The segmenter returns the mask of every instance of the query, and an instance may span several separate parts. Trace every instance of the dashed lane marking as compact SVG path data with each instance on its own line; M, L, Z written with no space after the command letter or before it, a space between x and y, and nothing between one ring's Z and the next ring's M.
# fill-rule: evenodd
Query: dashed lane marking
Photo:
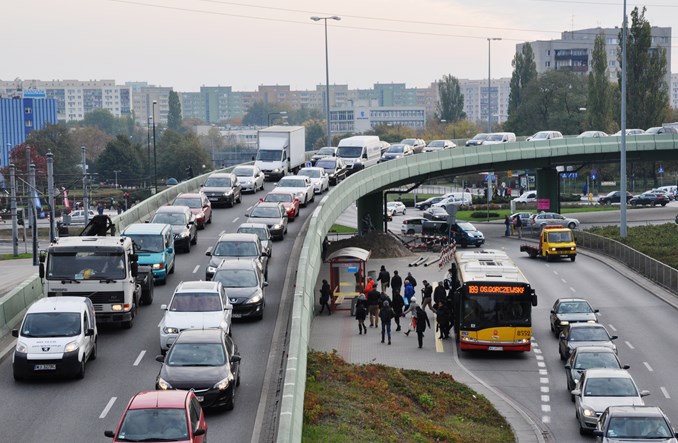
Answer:
M666 388L664 387L660 387L660 389L662 393L665 397L666 399L670 399L671 398Z
M193 271L192 272L193 274L198 273L196 272L200 269L200 265L196 265Z
M99 417L101 419L105 418L115 402L116 402L117 398L118 397L112 397L109 401L106 406L102 412Z
M134 360L133 366L138 366L144 356L146 352L146 350L142 350L135 361Z
M652 368L648 362L643 362L644 366L646 367L649 372L654 372L653 368Z
M572 287L568 288L570 289L570 291L574 293L575 291L576 293L576 289Z
M565 284L567 284L567 281L563 278L561 278L561 281Z
M617 330L612 324L608 324L609 328L614 332L617 332Z
M634 349L636 348L628 341L625 341L625 343L629 348L633 350Z
M233 219L232 223L236 224L235 223L239 220L239 217L237 217Z

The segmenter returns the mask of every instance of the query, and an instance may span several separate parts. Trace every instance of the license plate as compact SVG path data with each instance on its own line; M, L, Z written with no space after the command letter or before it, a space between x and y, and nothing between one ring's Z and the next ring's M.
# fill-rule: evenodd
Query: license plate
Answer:
M36 364L38 365L34 365L34 370L56 370L56 364Z
M495 346L489 346L488 349L488 351L502 351L503 349L503 347Z
M196 397L199 402L203 402L204 400L204 396L196 396Z
M232 314L233 318L241 318L242 316L242 314L240 313L234 313Z
M214 197L210 197L209 200L210 201L218 201L218 198Z

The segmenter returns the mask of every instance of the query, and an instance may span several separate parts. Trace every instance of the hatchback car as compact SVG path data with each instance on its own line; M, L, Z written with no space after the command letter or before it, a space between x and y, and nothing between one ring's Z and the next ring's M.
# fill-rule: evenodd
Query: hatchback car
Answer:
M583 346L601 346L610 348L617 352L616 345L612 342L619 337L615 335L611 336L603 325L595 323L573 323L563 330L559 337L559 352L561 360L566 360L571 354L574 349Z
M269 257L265 254L259 238L256 234L242 233L226 233L221 235L212 249L207 251L206 254L210 259L206 268L206 279L210 281L214 273L221 262L226 259L253 260L257 262L264 273L266 280L268 276L268 261Z
M573 229L577 228L580 224L579 220L565 217L561 214L549 212L542 212L537 214L533 214L530 220L529 225L534 228L541 229L547 225L556 225Z
M250 192L255 193L259 190L264 190L264 174L257 165L239 165L233 169L232 173L237 176L242 192Z
M190 252L191 246L196 245L198 240L197 227L195 221L195 217L189 208L185 206L163 206L157 210L149 222L154 223L168 224L172 226L175 240L174 243L177 250L181 249L185 252Z
M409 236L422 233L422 225L427 219L420 217L412 217L402 221L401 230L402 235L409 235Z
M275 190L270 192L262 199L259 201L268 202L279 202L283 204L287 213L289 222L292 222L299 216L300 204L299 200L293 192L284 190Z
M415 154L420 153L421 153L424 148L426 147L426 143L423 139L415 138L408 138L400 141L400 144L407 145L411 146Z
M602 131L597 131L594 130L590 131L586 131L578 135L577 138L599 138L606 137L609 135L608 134Z
M301 176L305 176L309 178L313 186L314 192L317 194L321 194L329 190L329 176L325 169L320 167L307 167L300 169L297 175Z
M272 253L272 240L270 231L267 225L263 223L246 223L239 224L239 226L236 232L239 233L249 233L256 234L259 238L261 242L262 248L263 253L269 257L271 257Z
M415 208L423 211L424 210L428 209L430 207L434 204L439 202L445 198L441 196L436 196L438 197L432 197L420 202L415 203Z
M241 187L237 176L232 173L213 173L206 180L201 189L212 203L213 206L222 205L232 207L236 203L240 203L242 198L241 193Z
M321 147L311 158L311 162L315 167L317 161L324 158L332 157L336 157L337 147Z
M233 318L255 318L259 320L263 319L265 304L265 289L268 285L259 267L252 261L224 260L217 269L212 280L220 282L225 287L229 300L233 307Z
M602 205L610 205L613 203L621 203L621 191L613 191L604 196L599 198L598 202ZM627 191L627 195L626 199L627 203L634 197L631 193Z
M485 140L487 140L490 134L484 133L479 133L474 136L474 137L470 139L465 142L465 146L478 146L483 144Z
M159 325L160 346L161 352L165 352L172 346L180 332L187 329L219 328L230 334L232 314L232 306L227 297L224 287L219 282L191 281L180 283L176 288L168 305L161 305L161 310L166 311Z
M651 193L647 192L649 193L644 193L636 197L631 198L628 202L630 205L635 206L641 205L644 206L648 205L651 206L661 205L662 207L666 206L669 202L669 198L665 194L661 193Z
M328 173L329 183L330 186L333 186L344 180L347 176L348 172L348 169L344 161L341 157L335 157L327 158L327 157L318 160L315 164L316 167L322 167Z
M434 140L429 142L427 146L424 148L422 152L435 152L447 149L451 149L456 147L456 144L450 140Z
M598 441L605 443L622 442L629 442L678 443L677 434L664 412L658 406L609 406L600 417L593 435L598 437Z
M387 210L391 210L394 216L395 215L405 215L406 213L406 208L405 204L399 201L394 201L392 202L387 202Z
M598 319L597 316L598 310L592 308L587 300L580 298L559 298L554 303L550 313L550 322L551 330L557 338L563 329L571 324L580 322L597 323Z
M172 203L173 206L185 206L189 208L194 215L197 229L204 229L206 225L212 223L212 204L204 193L200 192L201 193L183 193L178 195Z
M107 430L103 433L106 437L113 438L113 442L164 442L201 443L205 442L208 428L202 408L195 394L189 390L171 391L159 391L143 391L134 395L129 402L115 431Z
M458 196L451 195L446 197L442 200L438 202L433 204L432 207L440 207L444 209L449 206L464 207L468 207L473 203L469 199L465 198L461 198Z
M283 240L284 236L287 232L287 226L288 222L287 213L281 202L259 202L248 210L246 214L248 223L262 223L267 225L273 239Z
M423 212L423 217L428 220L439 221L447 221L448 217L448 213L443 207L432 206Z
M309 178L305 176L287 176L280 179L276 185L276 189L289 191L294 193L299 200L302 207L306 207L309 202L313 202L315 198L314 188Z
M563 139L563 135L558 131L540 131L528 137L527 136L526 141L541 141L555 139Z
M625 132L626 135L644 135L645 131L641 129L636 128L634 129L626 129ZM621 136L621 130L620 130L613 134L615 136Z
M640 391L632 377L627 370L623 369L592 368L584 371L579 381L571 393L575 398L575 414L579 424L580 434L592 431L596 426L600 417L605 409L611 406L632 405L643 406L645 401L641 398L650 395L649 391Z
M412 146L404 144L391 144L382 155L378 162L381 163L385 162L389 160L397 159L408 156L413 155L414 151Z
M611 348L596 346L583 346L574 349L571 355L565 363L565 372L568 392L574 389L582 374L586 369L596 368L629 369L629 365L622 365L616 353ZM571 400L574 401L574 396L571 394Z
M199 403L204 407L222 407L227 410L231 410L235 407L236 387L240 385L240 367L241 357L237 347L231 338L221 329L183 330L166 356L157 356L156 360L163 363L156 380L156 389L165 391L177 389L194 392Z
M537 192L535 191L526 191L518 197L513 200L516 204L527 204L536 203L537 201Z

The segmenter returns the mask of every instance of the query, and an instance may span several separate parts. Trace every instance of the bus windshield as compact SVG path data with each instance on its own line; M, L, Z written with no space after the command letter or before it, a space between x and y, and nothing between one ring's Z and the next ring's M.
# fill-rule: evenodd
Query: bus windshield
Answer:
M479 329L497 326L531 326L531 302L530 297L524 295L518 296L503 294L489 294L485 295L468 295L464 297L462 308L462 326L469 329Z

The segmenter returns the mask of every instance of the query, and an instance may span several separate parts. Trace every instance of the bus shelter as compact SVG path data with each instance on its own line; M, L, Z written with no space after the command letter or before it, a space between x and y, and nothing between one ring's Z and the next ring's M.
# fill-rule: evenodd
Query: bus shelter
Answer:
M355 247L347 247L335 251L328 256L326 261L330 264L330 286L332 289L332 295L331 306L333 310L339 309L353 311L355 301L362 291L365 286L366 264L370 256L371 251ZM344 301L350 300L350 305Z

